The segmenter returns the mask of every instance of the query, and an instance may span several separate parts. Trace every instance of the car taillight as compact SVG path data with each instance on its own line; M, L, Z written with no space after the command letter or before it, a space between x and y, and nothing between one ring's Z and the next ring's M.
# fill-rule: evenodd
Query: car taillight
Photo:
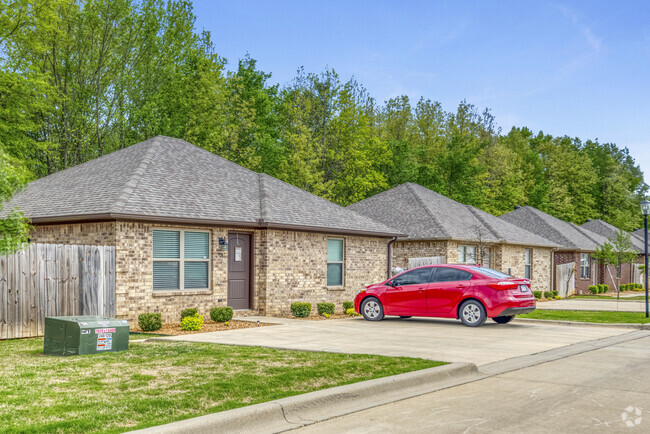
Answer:
M501 290L516 289L519 287L519 283L504 281L499 281L501 282L492 283L488 284L488 286L494 289Z

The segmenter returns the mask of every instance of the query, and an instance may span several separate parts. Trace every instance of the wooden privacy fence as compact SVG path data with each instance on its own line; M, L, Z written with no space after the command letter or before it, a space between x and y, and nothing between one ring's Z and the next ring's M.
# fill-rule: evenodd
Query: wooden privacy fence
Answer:
M576 265L575 261L570 263L557 265L556 270L556 287L558 291L558 295L563 298L565 298L575 293L575 281L574 277Z
M10 256L0 257L0 339L40 336L44 333L44 318L52 316L92 315L115 316L115 249L111 246L69 245L47 244L31 244L25 250Z

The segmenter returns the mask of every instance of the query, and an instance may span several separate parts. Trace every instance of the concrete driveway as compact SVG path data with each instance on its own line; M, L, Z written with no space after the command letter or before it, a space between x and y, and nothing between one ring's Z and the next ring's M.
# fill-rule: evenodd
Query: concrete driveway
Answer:
M489 320L484 326L477 328L464 327L459 321L452 320L416 318L406 319L388 318L379 322L370 322L360 318L350 319L317 321L260 317L247 317L246 320L281 323L275 326L160 338L156 339L271 347L287 349L416 357L449 362L470 362L478 366L507 359L534 354L582 342L596 340L630 332L630 329L621 328L550 325L534 323L515 323L499 325Z

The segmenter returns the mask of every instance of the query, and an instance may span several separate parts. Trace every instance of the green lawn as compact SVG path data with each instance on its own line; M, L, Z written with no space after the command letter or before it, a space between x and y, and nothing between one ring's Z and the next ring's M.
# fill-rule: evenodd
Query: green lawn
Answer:
M629 312L584 311L558 310L536 310L529 314L520 315L521 318L526 318L548 320L556 320L601 323L632 323L641 324L650 323L650 319L645 317L645 313Z
M570 299L592 299L612 301L617 301L617 300L616 297L592 295L577 295L567 298ZM640 296L626 297L621 297L618 301L630 301L645 300L645 295L638 295Z
M132 343L129 351L86 356L54 357L42 355L43 338L0 341L0 432L118 432L147 427L336 386L437 366L445 364L421 359L277 350L257 347L245 347L175 342Z

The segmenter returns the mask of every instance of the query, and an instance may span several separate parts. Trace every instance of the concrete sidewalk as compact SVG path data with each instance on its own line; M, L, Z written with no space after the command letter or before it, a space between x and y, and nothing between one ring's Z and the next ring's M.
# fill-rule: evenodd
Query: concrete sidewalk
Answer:
M246 317L251 321L283 323L276 326L160 338L154 340L184 341L239 345L260 346L285 349L414 357L450 362L466 362L481 365L542 352L582 342L596 340L628 333L632 330L620 328L551 325L513 322L504 326L488 321L483 327L473 328L463 326L459 321L425 318L398 319L389 317L379 322L370 322L360 318L351 319L315 321L256 317Z
M616 301L615 298L611 300L574 299L569 299L541 302L537 302L537 309L542 310L573 310L596 311L634 312L645 312L645 301L633 300L628 300Z

